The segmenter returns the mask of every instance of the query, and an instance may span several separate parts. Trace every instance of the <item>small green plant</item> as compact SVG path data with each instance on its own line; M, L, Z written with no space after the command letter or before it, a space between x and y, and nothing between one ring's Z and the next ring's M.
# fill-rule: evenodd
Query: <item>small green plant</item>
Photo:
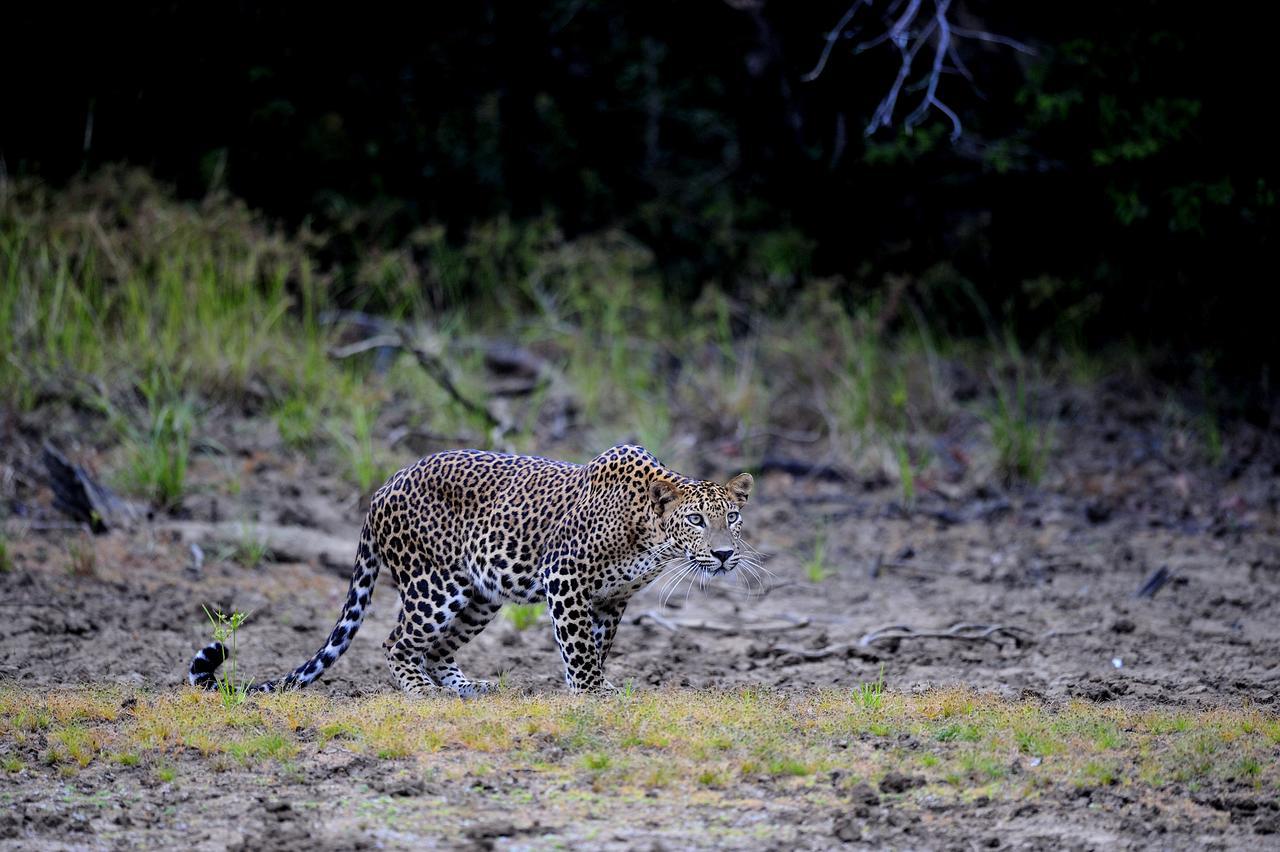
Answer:
M186 479L195 420L194 410L191 404L185 401L158 402L153 394L149 393L149 424L145 430L130 429L126 444L126 460L123 477L126 487L146 497L164 508L171 508L180 504L186 488Z
M256 568L270 558L271 552L266 541L255 525L246 522L241 524L240 537L233 549L233 559L245 568Z
M811 583L820 583L832 575L826 563L827 548L825 532L821 532L815 539L812 552L804 566L805 576Z
M310 447L314 443L318 429L317 405L301 396L295 396L285 400L272 414L282 441L289 449L300 450Z
M69 542L67 546L68 560L67 570L72 577L93 577L96 573L96 549L92 536L86 533Z
M0 532L0 573L10 573L13 569L13 563L8 551L7 540L3 532Z
M884 681L884 665L881 664L877 678L874 682L864 682L855 689L853 696L855 703L859 706L869 710L878 710L882 708L885 690Z
M7 756L0 762L0 766L8 773L17 773L22 771L24 767L23 761L13 756Z
M899 471L899 476L904 505L909 508L914 506L915 494L914 474L909 453L905 441L898 441L893 448Z
M213 639L227 647L226 667L218 678L218 691L225 707L230 708L242 705L246 700L251 683L250 679L240 680L237 671L237 640L238 630L249 617L245 612L233 611L229 616L219 609L210 610L206 605L203 609L211 624Z
M544 608L541 604L508 604L504 609L505 616L517 631L523 631L533 626L537 621Z
M1046 468L1049 450L1049 436L1047 428L1040 427L1031 419L1024 380L1020 376L1011 390L1000 382L996 383L996 404L987 416L996 455L997 469L1007 483L1026 482L1033 485L1039 482Z
M349 477L359 488L362 494L368 494L388 476L389 472L379 455L373 439L375 418L367 405L356 404L351 407L350 433L334 425L329 429L343 452Z
M119 752L112 755L112 761L122 766L131 767L139 765L141 759L139 754L135 752Z
M168 764L159 766L155 769L157 779L163 783L171 783L176 779L177 771L175 766Z

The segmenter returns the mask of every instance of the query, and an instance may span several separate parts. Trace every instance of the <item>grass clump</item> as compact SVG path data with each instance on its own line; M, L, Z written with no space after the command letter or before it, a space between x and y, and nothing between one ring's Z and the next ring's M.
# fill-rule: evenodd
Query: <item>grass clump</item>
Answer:
M356 403L351 406L348 419L344 425L336 421L330 425L330 432L340 449L348 479L359 488L361 494L370 494L387 479L394 470L383 457L374 439L375 417L369 406L363 403Z
M1024 482L1034 485L1039 483L1046 469L1049 456L1049 433L1047 428L1035 422L1030 415L1025 382L1020 374L1011 388L996 380L996 399L994 407L987 413L987 421L990 426L998 473L1009 483Z
M541 615L545 610L545 606L538 604L507 604L503 611L506 618L517 631L523 631L535 625Z
M147 424L142 428L128 428L124 446L124 457L120 479L125 488L164 508L173 508L180 504L186 492L187 478L195 420L194 406L187 400L160 400L149 390Z
M833 572L827 562L827 541L825 531L816 537L810 554L804 564L803 568L806 579L812 583L820 583L832 576Z
M868 710L877 711L883 706L885 690L884 681L884 667L882 663L876 680L872 682L864 682L855 689L853 696L856 704Z

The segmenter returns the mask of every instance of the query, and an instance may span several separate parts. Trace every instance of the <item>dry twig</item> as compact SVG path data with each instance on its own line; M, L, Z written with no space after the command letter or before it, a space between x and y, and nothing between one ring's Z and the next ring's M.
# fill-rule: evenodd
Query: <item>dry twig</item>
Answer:
M703 620L695 621L683 621L671 619L654 610L648 610L638 614L632 618L632 623L637 624L646 619L672 632L677 632L681 629L736 634L782 632L807 627L811 621L805 617L792 616L781 622L759 623L755 624L747 623L733 625Z
M942 75L950 73L961 75L973 86L973 77L957 49L957 40L972 40L1005 46L1022 53L1035 55L1034 49L1021 42L1003 35L956 26L952 22L952 0L929 0L931 8L925 9L925 0L898 0L889 4L880 22L886 29L874 37L855 43L851 52L855 55L887 43L892 44L899 54L898 69L888 91L882 98L865 130L867 136L879 129L892 127L895 110L904 88L908 91L924 90L924 94L918 105L903 119L903 127L909 133L925 119L932 108L947 117L952 126L951 140L960 139L962 127L958 114L944 102L938 90ZM825 34L823 46L815 67L800 79L807 82L815 80L822 74L838 41L855 38L861 30L853 25L860 8L873 5L867 0L854 0L831 31ZM927 70L916 82L909 85L917 56L927 45L931 45L932 56Z
M1011 640L1018 647L1035 642L1028 631L1018 627L998 624L992 625L959 623L945 630L917 630L907 625L887 625L868 632L859 639L858 644L865 647L880 641L893 641L907 639L939 639L987 642L999 646L1003 646L997 637L1003 637Z

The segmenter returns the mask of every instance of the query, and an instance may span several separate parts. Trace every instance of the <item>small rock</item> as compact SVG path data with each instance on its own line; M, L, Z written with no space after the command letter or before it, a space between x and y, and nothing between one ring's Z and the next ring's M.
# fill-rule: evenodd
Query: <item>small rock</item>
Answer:
M1086 519L1091 523L1096 524L1100 524L1109 520L1112 514L1112 508L1108 503L1101 501L1092 501L1086 505L1085 510Z
M849 791L849 798L855 803L871 807L878 807L880 804L880 796L865 782L860 782Z
M881 781L879 786L881 791L887 793L901 793L913 788L925 785L925 780L918 776L909 776L896 771L890 771Z

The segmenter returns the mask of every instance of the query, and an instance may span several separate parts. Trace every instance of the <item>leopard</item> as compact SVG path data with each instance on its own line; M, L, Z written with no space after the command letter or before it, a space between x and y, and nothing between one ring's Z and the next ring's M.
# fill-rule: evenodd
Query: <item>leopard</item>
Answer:
M490 682L468 680L456 662L457 652L490 624L505 603L546 604L563 665L565 685L574 693L616 693L604 668L629 599L660 576L698 576L702 581L734 571L756 551L743 541L744 510L755 484L751 473L741 473L722 484L676 473L641 446L623 444L607 449L585 464L481 450L450 450L431 454L393 474L372 496L359 539L347 595L335 624L319 651L284 676L250 685L250 692L274 692L307 687L329 670L350 646L370 608L372 590L382 568L388 568L401 598L396 624L383 644L389 668L401 691L413 695L451 694L473 699L496 689ZM187 681L194 687L218 689L217 670L228 655L223 642L213 642L200 650L190 664Z

